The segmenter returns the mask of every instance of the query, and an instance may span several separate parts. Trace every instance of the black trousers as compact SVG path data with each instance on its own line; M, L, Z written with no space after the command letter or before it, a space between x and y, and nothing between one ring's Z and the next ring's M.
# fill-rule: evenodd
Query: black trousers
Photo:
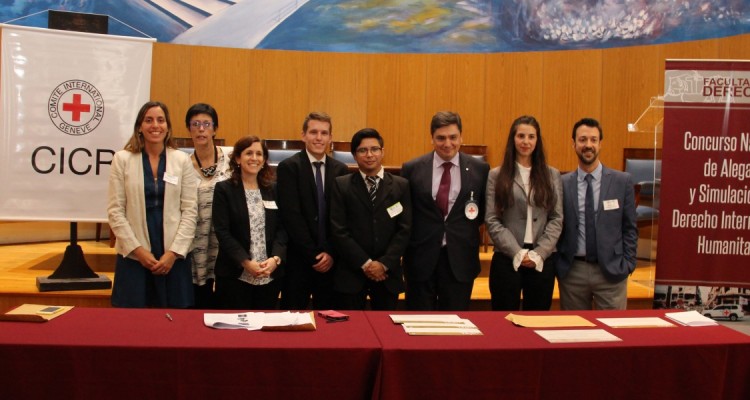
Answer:
M358 293L353 294L337 292L337 308L343 310L364 310L366 307L366 301L369 294L370 299L370 309L378 311L391 311L396 310L398 303L398 294L390 292L382 282L376 282L368 279L363 290Z
M252 285L236 278L216 277L216 286L215 297L218 308L224 309L241 310L273 310L277 309L281 282L277 278L265 285Z
M432 277L425 281L413 281L407 280L406 301L408 310L423 311L465 311L469 309L471 301L471 294L473 287L473 280L469 282L459 282L455 277L451 269L446 247L443 247L440 252L436 269Z
M492 307L493 311L542 310L550 310L554 287L558 254L554 253L544 261L543 270L539 272L532 268L519 267L518 271L514 270L512 263L512 258L506 256L499 252L495 252L492 259L489 279ZM523 303L521 303L521 295L523 295Z
M333 278L335 265L325 273L320 273L316 271L309 265L304 266L298 265L293 265L290 263L285 270L284 285L282 289L281 302L281 309L286 310L305 310L309 308L311 295L312 297L312 307L316 310L326 310L335 308L335 293L333 287Z

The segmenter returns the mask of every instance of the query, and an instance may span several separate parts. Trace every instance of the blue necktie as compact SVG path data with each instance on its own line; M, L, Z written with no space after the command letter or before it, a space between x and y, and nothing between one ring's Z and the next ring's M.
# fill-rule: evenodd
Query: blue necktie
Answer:
M596 231L594 206L593 185L592 181L594 177L588 173L585 177L587 184L585 202L585 225L586 247L586 258L587 262L594 263L598 262L597 251Z
M318 246L324 246L326 239L326 208L322 172L321 168L323 165L322 161L313 162L316 169L315 177L317 190L318 218Z

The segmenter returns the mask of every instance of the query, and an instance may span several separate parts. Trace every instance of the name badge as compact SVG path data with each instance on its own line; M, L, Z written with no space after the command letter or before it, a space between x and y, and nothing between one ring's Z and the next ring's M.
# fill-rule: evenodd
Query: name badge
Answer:
M619 209L619 204L617 199L613 199L609 200L605 200L603 203L604 209L606 211Z
M163 177L163 180L168 183L175 185L177 185L179 181L179 179L177 176L166 173L165 173Z
M266 201L264 200L263 202L265 210L266 209L271 209L276 210L278 209L277 205L275 201Z
M403 212L403 207L400 202L398 202L387 208L387 211L390 217L393 218L397 216Z
M470 220L474 220L478 217L479 213L479 207L477 203L473 197L473 190L470 195L470 199L466 202L465 207L465 213L466 217Z

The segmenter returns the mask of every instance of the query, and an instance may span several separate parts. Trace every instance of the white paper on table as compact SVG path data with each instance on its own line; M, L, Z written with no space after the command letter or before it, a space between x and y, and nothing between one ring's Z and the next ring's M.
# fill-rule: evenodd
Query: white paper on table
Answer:
M406 329L407 328L443 328L466 329L477 329L476 325L467 319L460 319L459 321L439 322L405 322L401 325Z
M219 329L236 329L259 330L263 328L275 327L296 326L310 324L314 325L309 312L291 312L287 311L270 313L258 312L234 313L204 313L204 324L209 327Z
M267 313L260 313L264 315L263 327L272 327L293 326L309 324L313 324L312 316L310 312L293 312L285 311L287 312Z
M237 329L258 330L262 329L264 321L263 313L204 313L204 324L209 327L217 329Z
M410 335L432 336L453 335L461 336L470 335L483 335L481 331L475 327L471 328L453 326L437 327L414 327L403 325L405 332Z
M462 319L458 315L454 314L424 314L402 315L398 315L394 314L389 316L395 324L402 324L408 322L429 322L448 323L461 324Z
M698 326L715 326L719 324L715 321L702 315L693 309L692 311L665 313L666 317L683 325L695 327Z
M621 341L621 339L610 333L602 329L575 329L571 330L537 330L533 331L551 343L569 343L592 342L604 342Z
M667 321L657 317L632 317L630 318L598 318L596 319L608 326L615 328L640 328L663 327L675 327L675 325Z

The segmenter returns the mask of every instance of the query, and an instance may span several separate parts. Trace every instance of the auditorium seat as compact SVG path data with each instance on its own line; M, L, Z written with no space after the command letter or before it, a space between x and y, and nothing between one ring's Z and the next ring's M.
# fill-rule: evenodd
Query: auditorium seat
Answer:
M303 141L299 139L266 139L265 141L266 145L269 150L269 158L268 162L270 166L275 168L281 161L292 156L306 147Z
M623 170L631 174L635 186L636 198L636 220L639 230L639 236L637 252L637 258L652 260L656 258L656 243L658 231L659 207L661 175L661 149L639 149L625 148L624 153Z

